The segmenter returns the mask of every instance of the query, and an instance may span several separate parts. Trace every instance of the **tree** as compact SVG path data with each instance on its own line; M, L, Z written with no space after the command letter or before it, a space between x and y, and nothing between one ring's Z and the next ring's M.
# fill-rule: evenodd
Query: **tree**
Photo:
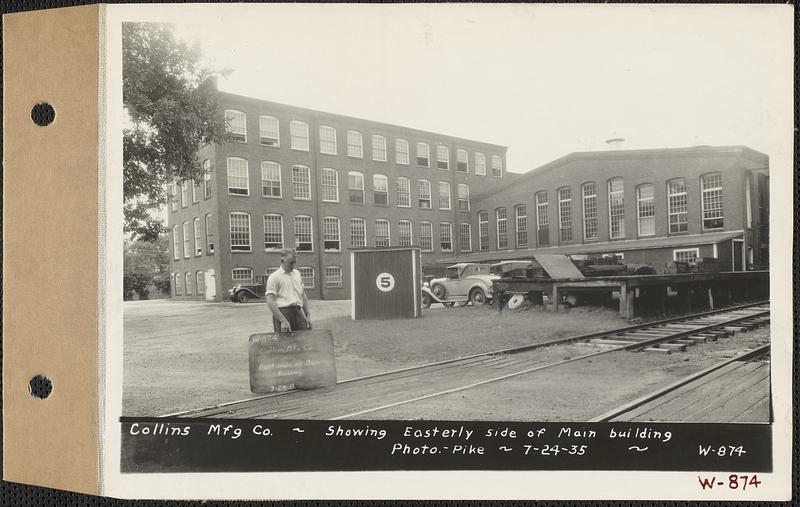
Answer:
M197 156L198 148L203 144L227 142L230 138L216 100L214 80L225 73L208 68L202 64L199 49L176 39L170 25L159 23L124 23L122 32L123 44L123 105L130 121L123 133L123 163L124 231L146 241L155 241L166 228L155 213L168 202L166 185L174 181L203 180L203 170Z
M132 241L124 241L123 262L124 273L145 273L156 274L165 272L169 270L169 237L165 234L161 234L155 242L151 242L140 239Z

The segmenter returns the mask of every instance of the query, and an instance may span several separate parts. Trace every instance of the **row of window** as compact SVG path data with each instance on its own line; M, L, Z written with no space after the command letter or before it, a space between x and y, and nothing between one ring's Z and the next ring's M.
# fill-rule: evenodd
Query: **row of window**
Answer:
M173 182L168 185L168 190L170 202L170 207L173 212L178 210L178 187L180 187L180 206L186 208L189 204L189 193L191 190L191 204L199 203L201 190L200 191L201 184L193 181L185 181L180 183ZM204 172L204 179L202 183L202 192L205 200L212 196L211 175L211 168L209 160L205 160L202 165Z
M293 216L293 229L294 245L287 244L285 237L283 216L279 214L265 214L263 218L264 251L274 251L293 246L298 252L314 252L313 217L305 215ZM192 222L183 222L182 227L173 226L173 259L191 258L194 245L194 256L203 255L202 231L200 218L194 218ZM414 242L413 226L411 220L399 220L396 225L396 242L392 242L392 229L389 219L376 219L374 223L374 236L372 244L377 247L400 246L411 246ZM253 252L250 214L232 211L229 216L231 252ZM323 252L342 252L341 220L333 215L322 218ZM368 247L367 227L366 220L362 218L351 218L349 225L349 248ZM418 225L418 244L424 252L434 252L434 223L421 221ZM438 224L439 248L441 252L453 252L453 227L451 223L443 222ZM463 222L458 228L460 251L467 252L472 251L471 225ZM214 253L213 236L209 233L211 216L207 213L205 223L205 246L209 255Z
M724 226L721 173L706 174L700 178L701 186L702 230L721 230ZM687 195L685 178L678 178L667 182L667 215L670 234L688 233ZM626 237L625 218L624 182L620 177L607 181L609 239L622 239ZM656 214L654 185L649 183L636 186L637 233L639 237L654 236ZM599 239L597 188L594 182L582 184L580 197L582 204L583 240L590 241ZM558 235L560 242L573 242L572 188L564 187L556 191L558 223ZM550 246L549 197L547 190L535 193L535 216L536 246ZM516 248L529 247L527 206L519 205L513 208L516 227ZM503 207L495 210L497 249L509 248L507 209ZM479 239L479 250L489 250L489 211L478 211Z
M173 273L171 276L171 280L174 295L204 295L204 271L196 271L196 273L186 272L185 274L177 273Z
M248 160L230 156L227 160L227 177L228 195L250 196L250 186ZM261 161L261 196L271 198L282 198L284 194L280 163L271 161ZM312 181L310 168L302 165L293 165L291 171L291 195L294 200L312 200ZM339 172L332 168L321 168L319 190L323 202L340 203ZM357 171L347 171L347 203L362 204L366 203L365 175ZM372 174L372 203L378 205L389 205L389 178L382 174ZM410 207L412 203L411 190L411 180L406 177L397 177L394 182L398 207ZM428 180L420 178L417 182L417 205L421 208L431 209L433 205L432 183ZM438 209L451 210L451 187L449 182L439 181L437 185L438 193L437 197ZM465 184L457 184L457 209L469 212L469 186Z
M261 146L281 147L279 119L271 116L261 115L259 119L259 137ZM235 110L226 110L225 114L228 131L237 142L248 143L246 113ZM290 128L290 148L294 150L310 151L309 125L303 121L294 120L289 122ZM319 152L328 155L338 155L337 131L335 127L322 125L319 129ZM362 132L349 129L346 133L346 155L355 158L364 158L364 145ZM371 157L373 161L388 162L387 137L375 134L371 136ZM394 143L395 163L403 165L410 165L410 147L408 140L396 138ZM415 146L415 162L418 167L431 167L431 152L429 143L417 142ZM451 166L449 148L442 145L436 145L436 167L448 171ZM456 151L456 171L469 173L470 158L467 150L460 149ZM472 158L475 174L486 175L486 154L474 151ZM502 157L493 154L490 158L491 176L502 177L503 172Z

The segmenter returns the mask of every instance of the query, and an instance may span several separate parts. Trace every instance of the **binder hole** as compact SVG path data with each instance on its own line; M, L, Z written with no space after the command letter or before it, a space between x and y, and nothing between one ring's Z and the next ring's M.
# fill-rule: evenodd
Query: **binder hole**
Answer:
M31 111L31 118L36 125L43 127L52 123L55 118L55 110L49 103L43 102L35 104Z
M46 399L52 392L52 381L45 376L35 375L29 382L28 388L31 396L40 399Z

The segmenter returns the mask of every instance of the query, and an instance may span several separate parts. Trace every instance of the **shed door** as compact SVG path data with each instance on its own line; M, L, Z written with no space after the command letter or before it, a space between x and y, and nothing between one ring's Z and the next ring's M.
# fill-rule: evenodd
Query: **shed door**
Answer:
M733 262L732 271L744 271L744 241L739 239L732 240L733 254Z

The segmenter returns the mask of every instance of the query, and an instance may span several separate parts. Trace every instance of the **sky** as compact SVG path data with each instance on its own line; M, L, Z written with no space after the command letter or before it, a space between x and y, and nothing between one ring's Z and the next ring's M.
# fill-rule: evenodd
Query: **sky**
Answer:
M658 5L434 5L254 5L244 6L212 6L175 11L160 20L176 22L178 36L199 44L209 64L233 71L218 84L223 91L508 146L507 170L522 173L574 151L605 150L607 138L625 137L624 149L743 144L768 154L785 149L775 130L787 126L785 106L791 103L792 15L788 6Z

